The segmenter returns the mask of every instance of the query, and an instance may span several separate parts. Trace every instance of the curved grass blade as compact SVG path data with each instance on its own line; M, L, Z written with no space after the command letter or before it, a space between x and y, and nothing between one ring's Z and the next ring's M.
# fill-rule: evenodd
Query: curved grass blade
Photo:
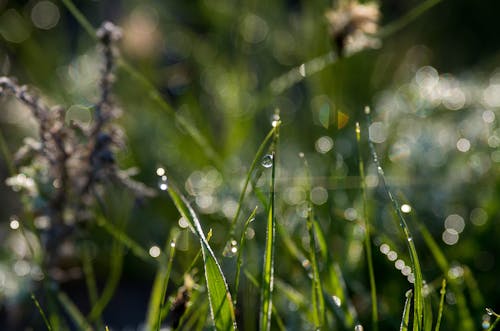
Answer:
M260 313L259 320L260 330L265 331L270 330L271 324L272 300L274 277L274 265L275 243L275 232L276 228L275 209L275 188L276 154L274 151L272 154L272 163L271 167L272 171L271 178L270 194L268 211L268 215L266 231L266 240L264 262L263 272L262 272Z
M258 207L255 207L254 209L246 221L243 228L240 239L240 243L237 258L236 268L235 283L233 295L234 301L234 306L236 306L237 302L237 298L239 287L240 275L242 262L242 258L245 242L246 235L246 231L250 223L254 220L256 212Z
M402 229L405 236L410 255L412 267L415 277L414 290L414 309L413 330L416 331L422 329L424 303L424 298L422 293L423 285L423 279L420 265L417 253L410 230L402 213L398 202L394 197L386 181L384 173L379 161L373 142L369 140L369 145L373 160L377 168L379 178L386 193L400 222L400 226ZM370 107L365 107L365 113L367 117L369 126L371 124Z
M446 278L443 278L442 284L440 292L440 302L439 307L438 314L435 327L435 331L439 331L440 329L441 322L444 305L444 300L446 292Z
M209 297L211 316L217 330L230 330L236 328L235 315L230 293L224 276L221 268L203 232L198 218L196 214L185 197L176 189L174 185L170 185L168 192L176 207L180 214L187 219L195 233L199 238L202 249L204 263L205 275Z
M166 293L175 253L175 248L176 238L168 241L164 250L164 251L169 250L168 259L164 257L161 261L153 283L148 310L146 329L149 330L159 330L160 328L162 318L161 313L164 306Z
M31 294L31 298L33 301L41 316L48 331L52 331L52 327L49 321L40 304L33 293Z
M406 292L406 298L403 313L403 315L400 327L400 331L408 331L410 314L411 302L412 297L413 293L411 289Z
M371 226L369 222L367 192L364 169L364 164L361 149L361 132L359 123L356 121L356 139L358 147L358 163L362 190L363 204L363 213L365 233L364 239L364 243L369 276L371 298L372 310L372 330L377 331L378 329L378 314L377 297L376 286L373 263L371 245Z

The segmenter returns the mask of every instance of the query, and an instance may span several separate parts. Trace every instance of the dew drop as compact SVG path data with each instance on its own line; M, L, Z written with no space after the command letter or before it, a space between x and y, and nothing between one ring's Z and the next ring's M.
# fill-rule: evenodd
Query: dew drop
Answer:
M273 163L273 155L269 154L268 154L264 156L261 163L263 167L268 168L272 167Z
M160 248L158 246L154 245L155 246L150 247L149 251L149 255L153 257L154 258L156 258L160 256L161 252Z
M162 175L159 180L158 182L158 186L160 190L165 191L168 189L168 182L167 177L166 175Z
M361 324L357 324L354 328L354 331L363 331L364 329L362 325Z
M490 316L496 315L495 314L495 313L491 308L487 308L485 309L487 314Z
M171 247L174 248L176 247L176 242L172 240L170 244Z
M333 295L335 296L332 296L332 298L334 302L337 307L340 307L342 302L341 303L341 299L337 296Z
M238 244L236 240L232 239L233 240L228 241L225 247L223 252L223 256L228 257L235 257L238 251Z

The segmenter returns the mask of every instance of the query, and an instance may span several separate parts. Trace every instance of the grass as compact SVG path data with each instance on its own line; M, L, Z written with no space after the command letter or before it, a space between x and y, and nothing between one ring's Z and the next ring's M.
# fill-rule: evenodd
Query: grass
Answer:
M311 167L303 152L298 159L299 166L284 164L298 162L282 144L296 138L301 140L301 133L290 132L284 108L282 119L276 113L268 131L259 136L260 145L254 150L243 152L249 160L247 169L233 171L202 131L169 103L150 80L122 57L117 61L132 85L140 87L145 97L174 120L179 129L202 152L204 160L212 166L205 172L221 174L222 187L228 197L238 196L227 203L229 212L214 216L204 210L202 198L217 198L221 193L212 187L196 188L195 175L182 186L175 183L183 172L172 167L159 192L147 207L153 210L149 216L157 222L148 234L166 241L158 257L153 257L140 233L148 226L138 225L135 201L115 187L110 189L92 212L95 220L81 235L94 235L103 248L94 258L88 237L82 243L81 263L90 309L84 312L64 290L50 287L54 284L47 276L39 293L30 296L47 330L108 330L107 311L111 308L129 259L134 259L150 273L155 273L149 298L145 319L146 330L159 330L167 325L173 329L260 330L380 330L399 326L401 330L439 330L460 326L465 330L475 329L478 307L483 308L486 303L480 292L481 283L476 281L470 268L463 266L463 277L449 276L454 265L426 225L417 219L415 210L409 216L402 212L398 189L385 174L369 129L373 127L370 110L366 109L367 125L365 130L356 122L355 139L349 138L348 145L357 146L357 166L354 189L343 196L333 191L342 189L333 180L326 197L321 197L326 181L318 175L324 167L329 169L330 180L343 170L337 166L343 139L335 140L333 155L311 155ZM329 52L271 80L264 96L255 98L258 105L269 103L311 76L324 74L330 65L342 66L344 60ZM401 261L408 260L413 280L403 302L399 296L408 283L391 274L395 269L384 264L376 249L380 242L389 243ZM379 37L387 38L442 1L428 0L382 30ZM62 0L63 3L91 38L96 38L96 30L71 0ZM19 171L1 131L0 148L12 176ZM361 216L349 217L344 200L362 208ZM487 315L495 318L487 330L494 330L500 316L488 307ZM400 229L389 229L384 221L392 216L396 218ZM34 257L36 252L25 230L23 239ZM235 254L225 255L222 249L234 241ZM378 186L366 184L373 178L373 166L378 177ZM186 228L176 226L179 216L188 223ZM186 240L187 249L180 249L181 240ZM367 143L369 154L362 149ZM423 253L427 249L430 259Z

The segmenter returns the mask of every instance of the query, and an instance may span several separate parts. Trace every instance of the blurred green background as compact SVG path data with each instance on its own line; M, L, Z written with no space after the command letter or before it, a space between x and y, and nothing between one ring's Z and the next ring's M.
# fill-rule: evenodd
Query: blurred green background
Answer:
M268 1L204 0L196 1L74 1L96 28L106 19L122 27L123 37L119 45L120 54L152 82L177 115L162 110L138 81L119 68L114 97L124 112L119 119L128 141L119 155L120 166L139 168L137 179L154 188L157 181L156 168L165 166L169 177L187 192L201 215L205 231L213 229L213 245L220 253L235 209L242 182L258 147L270 129L273 114L278 107L283 124L280 132L278 181L279 221L285 225L290 234L305 251L304 188L304 173L297 153L304 152L310 164L313 177L313 202L332 254L343 270L347 285L361 322L370 321L369 290L359 225L355 221L362 211L354 123L360 121L363 135L374 141L389 182L399 199L412 207L410 226L417 233L413 216L426 225L463 281L473 318L479 329L486 307L500 309L499 265L500 169L500 35L498 31L499 1L445 0L381 41L381 48L364 51L339 60L276 95L270 82L297 66L332 51L325 11L333 5L330 1ZM99 48L59 1L0 1L0 71L37 91L51 105L90 105L97 100L97 81L101 63ZM372 164L367 145L362 148L367 168L371 219L375 223L374 256L382 325L393 330L399 325L404 294L411 284L379 248L388 243L408 265L409 259L397 224L382 190L377 189L376 170ZM14 265L24 257L9 226L10 216L23 214L18 195L4 184L9 175L3 157L0 161L0 326L35 323L36 312L26 316L29 306L30 275L16 275ZM143 320L155 269L127 253L120 288L106 312L110 327L135 329ZM179 227L179 215L166 195L160 195L133 208L127 232L144 247L163 246L172 228ZM9 97L1 99L0 128L11 153L21 146L23 138L35 134L27 110ZM277 255L277 276L298 290L306 291L308 279L280 242ZM258 275L263 249L265 212L260 208L249 242L246 268ZM182 274L197 251L195 239L183 229L184 242L174 263L173 283L182 286ZM381 28L402 17L422 1L380 1ZM415 238L427 283L439 286L442 274L418 234ZM92 239L96 248L95 260L98 279L103 280L107 272L108 236L97 231ZM88 308L84 281L78 275L60 284L86 312ZM210 158L175 119L181 117L196 127L218 156ZM258 301L258 290L243 283L245 320L252 319L251 306ZM288 302L276 302L291 330L304 328ZM243 217L260 202L252 196L245 201ZM363 112L364 105L371 105L373 124L368 128ZM234 261L229 257L221 259L225 273L232 274ZM257 184L265 193L268 173ZM456 299L450 291L446 303L456 306ZM452 312L443 322L455 327ZM474 278L463 276L471 271Z

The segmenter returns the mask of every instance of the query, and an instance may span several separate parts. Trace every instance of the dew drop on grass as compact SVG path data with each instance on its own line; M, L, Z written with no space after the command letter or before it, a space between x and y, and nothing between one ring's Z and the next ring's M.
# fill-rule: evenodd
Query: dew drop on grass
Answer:
M354 328L354 331L363 331L364 329L362 325L361 324L357 324Z
M486 308L486 312L489 316L493 316L495 314L493 310L490 308Z
M226 257L235 257L238 251L238 244L236 240L232 239L226 245L224 249L223 254Z
M166 175L162 175L159 180L158 182L158 186L160 190L165 191L168 189L168 182L167 177Z
M268 154L264 156L261 163L263 167L268 168L272 167L273 163L273 155L269 154Z

